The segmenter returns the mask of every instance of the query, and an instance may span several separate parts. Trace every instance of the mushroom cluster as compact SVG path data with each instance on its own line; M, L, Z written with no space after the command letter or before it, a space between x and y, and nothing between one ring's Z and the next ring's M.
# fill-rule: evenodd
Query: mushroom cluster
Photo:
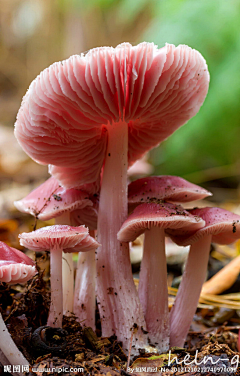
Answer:
M103 47L90 50L87 54L75 55L64 61L52 65L41 73L31 84L23 100L15 126L15 134L20 144L29 156L39 163L49 164L49 171L64 188L70 189L74 188L86 190L101 179L97 231L99 245L96 258L96 275L97 297L103 336L115 334L123 344L124 349L128 349L132 326L136 327L133 341L132 352L138 353L138 349L147 346L148 342L144 313L132 277L128 243L119 241L116 236L127 216L128 210L127 187L127 169L144 154L164 140L197 113L203 102L208 91L209 75L206 63L199 52L183 45L177 47L168 44L159 50L153 43L142 43L136 46L124 43L115 48Z
M38 163L49 165L49 172L53 176L25 198L15 203L18 209L43 220L55 218L55 225L19 235L21 244L35 251L51 250L51 302L48 325L61 327L63 314L74 312L80 321L95 329L95 309L97 300L101 321L102 336L107 337L115 334L127 352L131 342L131 355L137 355L140 349L163 352L168 350L170 345L183 346L198 300L205 271L211 241L231 242L240 235L239 217L215 208L185 210L180 204L204 198L212 193L179 177L163 176L143 178L127 185L127 170L148 151L162 142L198 112L208 91L209 75L206 62L199 52L183 44L177 47L168 44L159 50L153 43L142 43L136 46L124 43L115 48L107 47L95 48L84 54L73 56L46 69L32 82L22 102L15 126L15 134L20 144L27 154ZM165 249L165 236L169 236L178 244L192 244L187 265L175 304L170 314L168 308L167 275ZM129 254L129 243L144 233L145 239L138 292L134 284ZM71 252L79 252L78 267L74 286L73 266ZM199 263L199 258L203 259L202 265L195 274L191 273L192 265ZM233 220L235 228L234 237L229 233ZM62 274L62 261L65 266ZM182 310L187 307L187 314Z
M97 227L98 196L99 184L93 184L81 189L66 189L60 186L58 182L55 178L51 177L49 179L34 190L26 197L14 203L17 209L25 213L33 215L36 219L40 219L44 221L55 219L55 225L70 225L74 226L85 225L89 228L89 234L94 238L95 236L94 231ZM79 257L75 291L74 294L74 270L72 252L63 253L62 258L62 279L63 301L63 315L74 313L80 321L84 320L84 324L93 328L95 327L95 251L93 248L90 252L84 253L80 252ZM82 272L82 265L84 262L85 272ZM84 283L87 277L88 283ZM83 189L89 190L85 192Z
M48 325L55 327L62 327L63 305L62 280L62 252L66 253L91 251L96 249L100 244L88 234L88 229L83 226L76 227L65 225L56 225L54 226L48 226L29 233L24 233L20 234L20 244L34 251L43 251L50 250L51 284L51 302L48 320Z

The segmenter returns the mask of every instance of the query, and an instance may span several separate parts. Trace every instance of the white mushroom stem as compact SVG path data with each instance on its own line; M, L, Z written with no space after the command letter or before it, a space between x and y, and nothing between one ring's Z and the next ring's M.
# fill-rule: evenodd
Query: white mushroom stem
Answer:
M62 248L56 246L55 248L50 250L50 262L51 284L51 300L49 314L47 324L52 327L62 327L63 309L63 304L62 281Z
M131 334L131 329L135 323L138 329L133 337L133 342L132 353L138 353L137 349L147 343L147 336L143 332L141 328L146 329L145 321L140 303L133 280L129 252L129 247L127 243L123 243L117 240L117 234L122 224L127 217L127 191L128 141L128 126L126 122L120 122L107 125L108 137L108 142L105 161L100 197L98 221L98 242L102 245L98 248L96 261L97 267L97 296L102 326L102 333L103 337L110 336L115 333L119 341L122 341L124 351L128 351Z
M95 255L95 251L90 251L86 252L81 252L79 253L77 270L75 282L74 303L74 313L76 316L78 321L84 326L90 326L94 331L95 329L96 294L95 290L96 268ZM96 237L93 230L88 232L92 237Z
M10 365L10 363L4 354L1 349L1 346L0 348L0 363L3 365Z
M151 344L155 345L160 352L168 351L169 347L169 319L168 300L166 256L165 253L165 236L164 229L157 227L153 227L150 229L145 231L144 248L143 258L141 264L141 268L139 280L139 288L138 290L140 301L142 305L145 317L149 339Z
M5 366L10 366L11 368L11 364L10 362L6 357L2 351L0 347L0 365ZM22 373L14 372L14 376L22 376ZM11 372L7 371L12 375L13 375L13 372Z
M0 314L0 354L2 350L2 352L9 362L9 363L6 364L12 365L29 366L29 363L22 353L19 350L13 340L3 320L1 313ZM1 356L0 361L4 361L4 357ZM17 373L22 376L23 372Z
M73 257L72 253L64 253L63 251L62 256L62 277L63 299L63 315L70 316L73 312L73 308L74 286L74 272Z
M192 321L194 315L196 311L202 287L206 277L207 268L212 235L207 235L193 244L191 246L183 276L176 298L174 305L171 310L170 319L170 346L183 347Z
M74 285L74 271L73 258L72 253L66 253L62 252L62 280L63 302L63 314L66 315L70 315L73 311L73 307ZM55 224L58 225L71 225L70 217L70 213L69 212L65 212L60 216L55 218Z

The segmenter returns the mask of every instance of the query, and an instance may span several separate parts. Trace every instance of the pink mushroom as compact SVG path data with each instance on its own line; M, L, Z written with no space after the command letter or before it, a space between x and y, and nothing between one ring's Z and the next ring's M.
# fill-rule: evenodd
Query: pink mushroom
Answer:
M115 48L109 47L94 48L85 55L73 56L63 62L55 63L41 73L31 84L18 113L15 129L15 134L23 149L36 161L43 164L51 164L50 169L51 174L60 181L63 186L71 188L96 181L104 165L99 207L98 239L102 245L98 250L97 261L97 295L102 323L102 336L109 336L115 333L126 349L131 335L130 330L135 323L138 327L134 340L133 351L138 352L138 348L146 345L146 337L140 328L145 326L142 311L132 277L128 245L117 241L117 233L127 216L127 168L149 150L165 139L197 113L204 100L208 90L209 76L206 63L200 53L184 45L177 46L167 45L159 50L153 43L142 43L134 47L127 43L123 43Z
M51 285L51 302L48 320L48 325L55 327L61 327L62 325L63 306L62 283L62 252L82 252L94 250L99 246L99 243L94 239L88 235L88 229L83 226L73 227L65 225L57 225L53 226L48 226L29 233L23 233L19 235L20 240L20 244L35 251L43 251L50 250Z
M82 209L93 205L92 201L89 198L89 193L81 189L66 189L60 186L58 181L55 178L51 177L24 198L18 201L14 202L15 207L21 212L30 214L43 221L46 221L55 218L59 218L61 222L61 216L65 215L65 220L69 221L69 216L71 212L77 209ZM61 223L64 224L69 224L67 223Z
M134 241L137 237L143 233L145 234L144 245L144 250L139 281L139 289L138 289L140 301L143 307L147 326L148 334L151 344L155 345L159 351L163 352L168 350L169 346L169 324L168 301L167 278L167 271L165 249L165 228L178 229L187 228L193 231L203 227L204 222L201 218L191 215L179 205L169 204L171 203L158 204L154 203L150 204L145 203L138 206L123 224L118 234L118 240L125 242Z
M96 293L96 275L95 250L88 252L81 252L79 253L75 283L73 311L77 318L83 325L92 327L95 331ZM98 198L92 196L93 206L85 208L81 210L76 210L73 212L71 217L73 225L81 225L86 224L89 229L89 234L94 238L97 227L98 207Z
M10 247L4 243L0 241L0 282L5 282L11 284L23 283L27 281L33 277L37 272L34 263L30 258L20 251L14 248ZM9 364L16 365L25 366L29 365L28 361L18 349L13 340L3 320L1 313L0 314L0 355L1 359L7 358ZM21 372L19 374L23 375Z
M10 247L4 243L0 241L0 281L5 282L9 284L24 283L33 277L37 273L34 262L27 256L22 252L14 248Z
M60 186L58 181L52 177L46 181L21 200L15 201L15 205L21 212L28 213L43 221L55 218L55 224L70 225L76 226L85 224L88 228L91 225L93 221L97 222L96 209L96 197L90 197L88 193L83 190L77 189L66 189ZM63 253L62 273L63 281L63 314L66 315L73 312L74 276L74 271L72 255L71 253ZM95 262L91 256L87 256L85 266L92 270L95 268ZM84 188L96 195L96 189L99 189L99 184L95 183L87 186L85 184ZM95 304L94 305L94 316L92 315L93 306L91 310L91 318L86 322L91 327L90 322L95 316ZM94 276L92 278L92 284L87 291L91 295ZM79 217L85 220L80 223ZM93 299L95 303L95 291ZM94 326L95 321L91 324ZM90 253L94 254L94 250ZM90 222L88 217L91 217ZM94 209L93 206L93 200L94 202Z
M205 280L207 269L210 248L211 242L222 244L229 244L240 238L240 216L223 209L206 207L207 208L197 208L189 211L192 215L201 217L205 222L205 226L197 231L188 231L188 229L172 230L167 230L173 241L179 245L191 245L190 251L184 273L170 317L170 346L176 346L183 347L197 306L202 286Z
M188 202L196 200L199 200L212 195L212 193L197 185L193 184L182 178L177 176L164 175L162 176L154 176L142 178L134 181L128 185L128 201L130 206L133 207L141 203L148 202L155 202L165 200L169 202Z

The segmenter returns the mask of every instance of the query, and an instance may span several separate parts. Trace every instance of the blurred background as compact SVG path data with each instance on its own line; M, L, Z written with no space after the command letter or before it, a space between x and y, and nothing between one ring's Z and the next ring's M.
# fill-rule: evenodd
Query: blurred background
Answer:
M36 178L41 179L47 178L47 168L28 161L27 157L18 147L13 137L13 127L21 99L31 82L41 71L52 63L101 45L116 45L125 41L135 44L144 41L154 42L161 48L166 42L176 44L186 44L200 51L207 61L211 77L209 93L201 110L189 123L180 129L158 148L152 151L148 157L148 162L153 166L150 170L155 174L177 174L213 190L215 202L238 199L238 187L240 180L240 154L239 150L240 130L239 124L240 118L240 76L239 72L240 54L240 35L239 31L240 5L239 0L93 0L0 0L0 152L1 190L7 187L7 196L10 196L9 185L13 181L22 184L34 182ZM18 194L18 198L23 197L24 189Z

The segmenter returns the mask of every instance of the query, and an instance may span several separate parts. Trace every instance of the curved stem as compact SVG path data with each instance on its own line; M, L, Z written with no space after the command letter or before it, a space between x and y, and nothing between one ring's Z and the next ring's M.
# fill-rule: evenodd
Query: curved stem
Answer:
M169 319L168 300L167 277L167 268L165 250L165 235L164 230L157 227L154 227L149 230L145 231L144 248L143 258L141 264L141 268L139 280L139 287L138 291L140 300L144 311L147 328L149 338L152 344L156 346L160 352L166 352L169 348Z
M69 315L73 312L73 308L74 274L74 267L72 253L66 253L62 252L62 280L63 302L63 314L65 315ZM71 225L70 218L71 213L67 212L65 213L64 213L60 216L55 218L55 224L58 225Z
M178 291L174 305L171 310L170 319L170 346L183 347L194 315L196 311L202 287L206 277L211 240L212 236L208 235L195 243L191 246L188 258L181 283Z
M6 365L10 365L10 363L6 357L1 349L1 343L0 345L0 364L4 365L2 366Z
M79 321L85 326L90 326L95 331L95 321L96 299L95 286L96 270L95 255L95 251L88 251L79 253L78 264L75 283L74 302L74 313ZM94 231L90 231L90 235L94 238Z
M56 248L51 250L50 251L50 261L51 283L51 300L49 314L48 318L47 325L54 327L62 327L63 307L62 281L62 248Z
M12 338L3 320L1 313L0 314L0 352L2 351L3 355L6 357L9 362L8 364L15 365L25 366L29 366L29 363L22 353L20 352ZM23 373L19 371L19 375L23 375ZM5 359L2 356L0 360Z
M147 337L140 328L145 328L145 323L140 303L133 280L129 252L129 248L127 243L120 243L117 239L117 233L127 216L127 171L128 159L127 155L128 143L128 125L122 122L107 125L108 135L108 143L105 161L100 197L98 221L98 240L101 245L98 249L96 261L97 269L97 296L102 325L102 336L110 336L115 333L119 340L123 342L123 348L128 351L128 347L131 335L131 329L134 324L137 324L138 330L134 336L133 343L135 347L132 347L133 352L138 353L137 349L147 343Z

